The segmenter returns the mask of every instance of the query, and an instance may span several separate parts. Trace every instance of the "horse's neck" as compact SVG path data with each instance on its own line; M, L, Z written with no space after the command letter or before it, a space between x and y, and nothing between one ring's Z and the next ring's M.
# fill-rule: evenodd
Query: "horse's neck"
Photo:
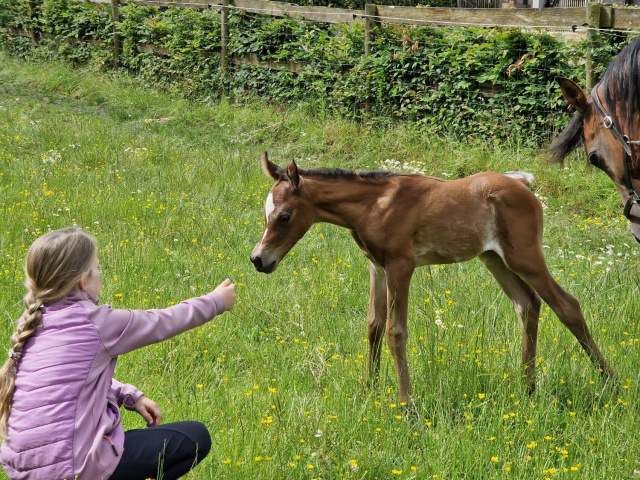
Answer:
M366 212L369 204L377 198L384 194L388 182L383 179L372 181L360 181L356 179L344 178L307 177L307 195L309 199L316 207L319 221L330 223L347 228L353 229Z

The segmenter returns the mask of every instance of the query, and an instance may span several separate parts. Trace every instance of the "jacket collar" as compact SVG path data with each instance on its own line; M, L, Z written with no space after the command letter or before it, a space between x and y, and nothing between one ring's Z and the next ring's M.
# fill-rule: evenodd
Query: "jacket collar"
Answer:
M64 298L52 304L46 305L43 307L43 311L54 311L65 307L73 303L84 301L90 301L95 304L98 304L99 300L98 298L85 291L78 289L74 289Z

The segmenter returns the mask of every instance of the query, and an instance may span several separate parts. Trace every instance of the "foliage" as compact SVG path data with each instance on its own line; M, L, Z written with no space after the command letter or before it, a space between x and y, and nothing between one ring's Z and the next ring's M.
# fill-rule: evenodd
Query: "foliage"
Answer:
M118 29L124 45L118 64L149 86L158 86L189 98L215 98L226 94L239 101L256 96L284 104L305 106L313 110L334 112L356 120L382 122L413 121L430 131L504 141L540 143L568 122L567 105L553 79L559 74L584 82L583 59L591 52L600 72L625 41L627 36L595 36L583 42L567 41L540 31L505 29L379 25L372 32L372 55L364 56L364 26L360 21L352 25L328 24L257 15L231 9L229 17L229 69L222 73L220 57L221 37L220 12L214 9L198 10L142 6L132 3L121 6ZM114 59L110 9L104 5L63 0L43 0L33 13L25 0L0 0L0 18L7 51L29 58L61 58L103 69L112 68ZM35 28L43 33L37 47L8 27L24 30ZM238 64L232 59L249 57L271 64L272 68Z
M122 66L141 76L148 85L156 84L187 96L210 95L215 92L219 83L219 60L214 54L220 49L220 14L210 10L198 11L186 9L147 8L131 3L120 9L120 32L124 40L123 53L121 57ZM161 54L147 53L139 51L140 44L162 49Z
M501 130L515 137L528 137L550 131L564 105L558 98L553 77L560 73L574 77L580 73L569 66L572 44L565 44L544 33L526 33L516 30L461 28L438 29L432 28L409 29L403 28L396 31L398 38L394 47L385 49L383 45L389 42L388 31L381 35L375 46L376 53L356 67L357 71L334 93L346 115L358 99L370 102L371 108L377 108L376 114L408 118L434 128L464 132L475 132L482 136L499 136ZM489 85L493 91L487 97L482 94L482 84Z

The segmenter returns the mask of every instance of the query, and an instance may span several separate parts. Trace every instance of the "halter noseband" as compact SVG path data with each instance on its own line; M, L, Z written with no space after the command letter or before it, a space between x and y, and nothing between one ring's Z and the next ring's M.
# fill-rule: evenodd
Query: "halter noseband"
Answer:
M623 134L614 122L612 118L607 112L600 100L597 91L600 84L599 82L591 91L590 95L593 102L599 112L603 117L603 126L610 131L621 144L624 152L623 156L624 176L625 185L628 192L628 198L624 208L624 216L631 221L632 217L630 212L633 205L640 203L640 196L634 189L631 179L631 160L633 156L631 145L639 142L630 140L628 136Z

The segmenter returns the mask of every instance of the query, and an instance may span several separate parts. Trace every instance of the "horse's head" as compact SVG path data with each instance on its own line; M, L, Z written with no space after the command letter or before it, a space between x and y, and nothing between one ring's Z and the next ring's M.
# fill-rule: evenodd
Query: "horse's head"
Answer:
M296 163L292 161L286 168L280 167L269 161L266 152L262 155L261 163L263 171L269 176L274 179L275 183L271 189L265 203L265 226L262 238L254 248L250 256L251 261L259 272L270 273L276 270L280 261L304 235L315 221L315 214L312 206L303 194L303 188L304 180L300 177Z
M550 148L553 159L561 159L578 145L582 141L591 164L605 172L614 183L618 190L625 208L625 216L631 221L631 233L640 243L640 206L635 201L635 185L640 186L640 170L638 166L638 159L633 155L625 161L625 152L622 141L615 137L611 122L616 122L616 111L614 106L609 113L612 117L603 114L592 98L586 95L581 88L568 78L557 77L564 98L576 109L576 113L569 125ZM604 95L595 87L598 99L604 99ZM617 128L623 128L618 124Z

